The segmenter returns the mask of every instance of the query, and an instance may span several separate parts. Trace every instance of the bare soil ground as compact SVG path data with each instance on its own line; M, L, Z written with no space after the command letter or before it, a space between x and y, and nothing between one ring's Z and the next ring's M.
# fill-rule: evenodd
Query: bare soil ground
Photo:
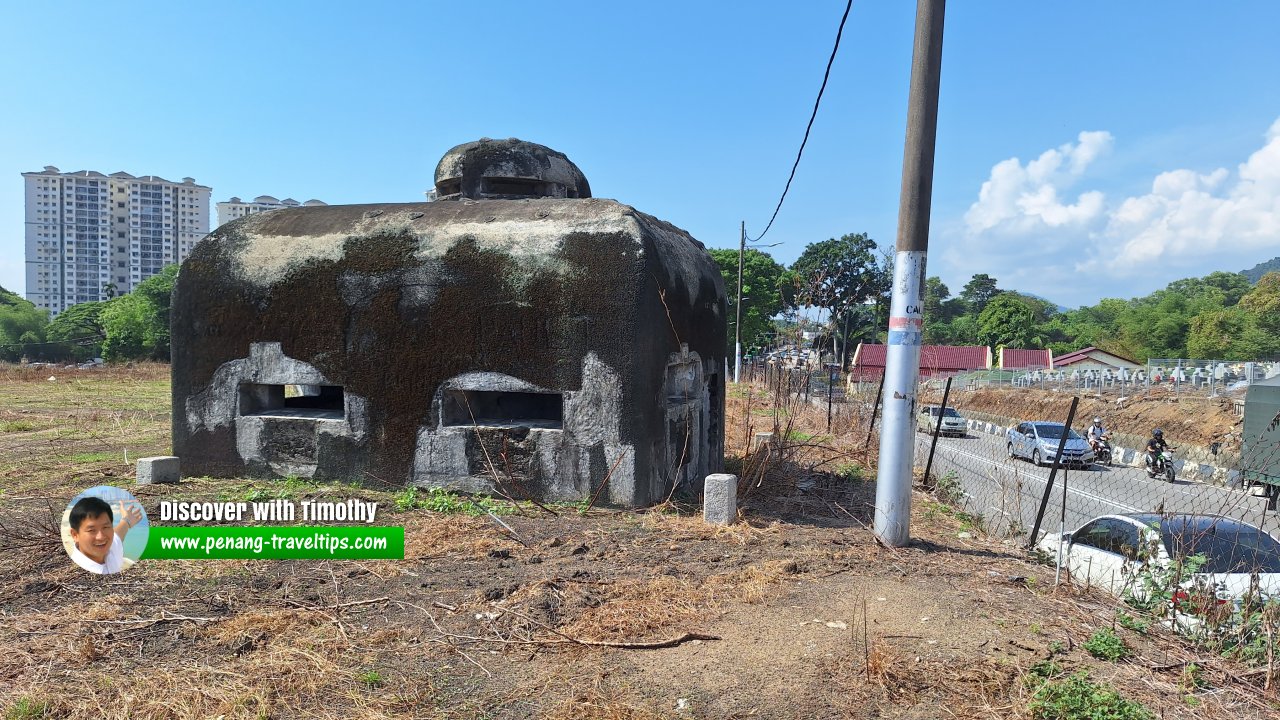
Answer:
M867 418L838 414L828 434L825 412L738 388L729 394L728 464L743 476L741 522L731 527L707 527L694 509L674 501L641 513L557 505L550 514L522 502L503 518L514 534L486 515L395 509L395 492L368 487L195 478L174 487L133 486L131 458L168 452L168 381L164 366L59 373L0 368L0 687L5 718L863 718L950 718L1060 717L1031 712L1031 667L1051 658L1065 671L1083 670L1165 718L1264 718L1280 713L1280 697L1262 688L1265 672L1197 654L1158 626L1143 634L1119 627L1114 602L1054 581L1053 569L1032 561L1008 540L989 536L930 494L915 493L910 547L882 548L868 531L874 499L874 457L862 449ZM129 487L151 511L160 499L235 498L264 491L296 499L361 497L383 503L377 522L407 528L404 561L144 561L118 576L91 576L69 563L53 524L71 496L96 483ZM1081 646L1099 628L1114 628L1135 652L1118 664L1094 659ZM756 430L774 430L780 443L745 452Z

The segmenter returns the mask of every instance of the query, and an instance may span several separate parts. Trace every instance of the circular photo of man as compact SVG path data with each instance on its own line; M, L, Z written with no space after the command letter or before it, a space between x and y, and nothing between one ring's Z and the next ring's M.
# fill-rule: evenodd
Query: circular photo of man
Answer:
M63 515L61 527L64 547L74 563L92 574L113 574L127 569L137 562L146 545L149 528L147 517L140 503L127 490L107 485L90 488L72 499Z

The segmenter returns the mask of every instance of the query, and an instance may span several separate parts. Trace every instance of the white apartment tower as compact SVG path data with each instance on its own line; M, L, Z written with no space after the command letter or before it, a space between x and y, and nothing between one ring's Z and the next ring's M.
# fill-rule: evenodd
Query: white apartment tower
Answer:
M238 197L232 197L227 201L217 203L218 227L237 219L256 213L292 207L302 207L325 206L324 202L314 199L301 203L291 198L279 200L271 196L262 195L249 202L243 201Z
M77 303L107 299L110 285L117 294L125 293L169 264L181 262L208 230L211 187L199 185L189 176L177 184L156 176L137 177L120 171L109 176L93 171L63 172L49 165L43 171L25 173L25 203L26 297L38 307L48 309L52 316Z

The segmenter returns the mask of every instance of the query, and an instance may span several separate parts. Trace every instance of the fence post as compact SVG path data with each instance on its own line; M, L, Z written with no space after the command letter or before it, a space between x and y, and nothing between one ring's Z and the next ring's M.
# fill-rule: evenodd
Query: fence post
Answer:
M873 413L869 425L866 441L864 445L864 449L869 449L869 444L871 440L876 419L880 403L884 385L885 376L882 373L877 393L873 406Z
M1067 439L1069 435L1080 397L1073 397L1066 422L1059 444L1049 478L1046 484L1045 491L1039 506L1027 545L1027 549L1034 548L1040 527L1061 461Z
M935 484L931 482L930 473L944 415L947 405L953 377L948 377L945 384L944 393L937 421L935 425L934 431L924 475L924 486L931 489Z
M828 369L827 410L827 432L830 433L832 424L832 407L834 391L837 375L837 370L833 367Z
M1060 520L1060 537L1058 546L1055 576L1055 587L1060 584L1062 564L1062 555L1063 545L1062 536L1065 532L1065 520L1067 493L1068 472L1064 467L1062 483L1062 498Z

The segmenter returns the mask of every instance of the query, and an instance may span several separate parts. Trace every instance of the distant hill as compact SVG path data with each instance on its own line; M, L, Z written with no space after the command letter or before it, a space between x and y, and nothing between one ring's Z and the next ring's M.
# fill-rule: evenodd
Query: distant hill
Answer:
M1280 271L1280 255L1268 261L1259 264L1251 269L1242 271L1241 272L1251 283L1256 284L1266 272Z

